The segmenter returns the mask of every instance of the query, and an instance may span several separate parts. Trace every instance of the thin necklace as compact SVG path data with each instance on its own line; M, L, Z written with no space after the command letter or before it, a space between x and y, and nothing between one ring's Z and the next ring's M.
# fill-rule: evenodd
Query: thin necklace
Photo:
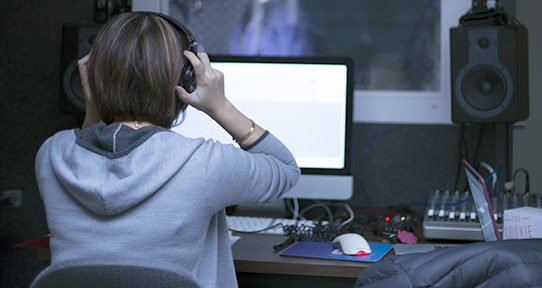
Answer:
M139 123L137 120L134 121L136 129L139 129L140 127L141 125L141 127L148 126L148 124L144 122Z

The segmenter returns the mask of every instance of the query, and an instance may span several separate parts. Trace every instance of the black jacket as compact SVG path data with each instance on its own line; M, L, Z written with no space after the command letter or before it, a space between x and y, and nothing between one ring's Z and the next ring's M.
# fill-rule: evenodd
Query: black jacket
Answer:
M480 242L439 249L425 253L416 253L392 256L373 264L362 272L356 281L356 287L378 288L415 287L466 287L470 288L479 287L495 288L500 287L513 288L522 287L542 287L542 239L523 239L521 240L508 240L489 242Z

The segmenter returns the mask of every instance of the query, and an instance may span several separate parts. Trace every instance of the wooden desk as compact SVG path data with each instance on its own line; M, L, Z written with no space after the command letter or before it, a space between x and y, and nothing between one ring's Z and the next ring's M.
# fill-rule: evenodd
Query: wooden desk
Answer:
M274 251L273 246L287 238L285 236L275 235L249 234L242 234L240 239L232 248L236 271L240 272L255 273L280 274L314 276L344 277L349 278L357 278L361 272L371 263L361 262L321 259L314 259L298 257L280 256L279 251Z
M274 251L273 246L286 239L286 236L258 234L240 234L241 239L232 246L233 257L240 287L269 287L353 287L357 278L363 270L372 263L322 259L304 258L300 257L280 256L279 251ZM391 250L385 257L393 255Z

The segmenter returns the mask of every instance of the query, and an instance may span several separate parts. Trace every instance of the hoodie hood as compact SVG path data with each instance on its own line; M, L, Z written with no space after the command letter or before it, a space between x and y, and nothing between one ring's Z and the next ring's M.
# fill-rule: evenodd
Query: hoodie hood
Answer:
M95 213L109 216L121 213L143 201L153 194L176 174L186 161L189 154L178 152L179 149L171 149L171 154L163 151L172 145L179 145L180 138L171 136L172 131L161 127L150 126L136 130L121 124L115 124L107 126L102 122L85 129L74 129L75 140L68 137L53 137L51 147L50 159L55 175L70 194L86 207Z

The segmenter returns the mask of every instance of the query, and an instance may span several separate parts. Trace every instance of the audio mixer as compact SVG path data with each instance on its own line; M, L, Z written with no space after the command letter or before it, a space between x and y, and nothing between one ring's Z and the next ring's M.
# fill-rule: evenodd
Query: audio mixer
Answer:
M428 239L472 240L483 240L474 202L469 192L453 192L436 190L430 197L423 221L423 229L424 237ZM506 193L491 197L491 202L499 231L502 236L503 222L503 210L526 206L541 208L541 197L528 194L518 194Z

